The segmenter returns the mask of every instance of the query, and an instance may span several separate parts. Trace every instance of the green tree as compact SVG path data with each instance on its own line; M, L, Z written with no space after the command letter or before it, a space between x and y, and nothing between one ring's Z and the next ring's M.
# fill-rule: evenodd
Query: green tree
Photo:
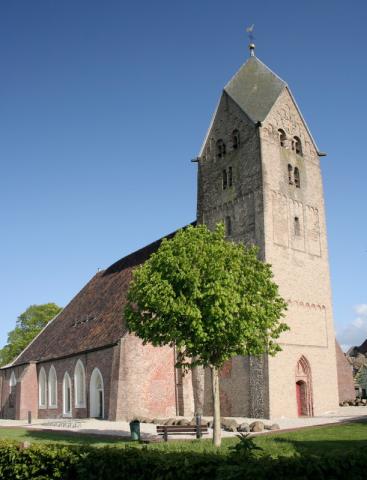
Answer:
M271 266L260 261L255 247L250 248L225 240L224 225L219 223L213 233L204 225L194 227L190 226L180 231L170 240L164 239L159 248L144 264L135 269L128 293L128 301L124 311L129 331L140 337L144 343L151 342L154 346L175 345L180 354L176 365L188 368L198 365L211 368L214 411L214 445L219 446L221 442L219 382L218 371L227 360L237 355L260 355L266 352L272 356L281 349L275 341L288 326L280 321L287 304L279 295L277 286L272 280Z
M2 366L9 363L16 358L41 330L46 324L63 309L54 303L48 303L41 305L32 305L28 307L26 311L21 314L17 319L15 328L8 333L7 343L0 351L0 365Z

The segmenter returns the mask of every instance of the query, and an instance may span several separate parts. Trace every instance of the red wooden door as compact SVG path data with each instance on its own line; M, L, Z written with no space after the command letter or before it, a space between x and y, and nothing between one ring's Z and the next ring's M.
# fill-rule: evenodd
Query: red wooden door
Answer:
M302 408L301 391L301 387L300 383L296 383L296 390L297 406L298 416L301 416L302 414Z

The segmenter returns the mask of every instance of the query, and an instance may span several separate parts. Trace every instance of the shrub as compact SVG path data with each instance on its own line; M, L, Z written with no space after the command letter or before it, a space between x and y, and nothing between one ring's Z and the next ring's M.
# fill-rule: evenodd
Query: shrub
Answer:
M159 450L139 445L122 448L108 447L102 448L47 445L34 445L24 450L14 442L0 442L0 479L13 480L31 479L36 480L61 479L66 480L122 479L147 480L163 479L172 480L183 480L195 478L213 480L237 480L251 478L262 480L288 479L297 480L312 478L313 480L330 479L364 479L367 461L367 448L347 454L322 456L302 455L291 457L282 457L275 459L268 456L252 457L253 448L248 448L249 441L245 447L241 447L237 453L234 449L226 455L206 452L200 453Z

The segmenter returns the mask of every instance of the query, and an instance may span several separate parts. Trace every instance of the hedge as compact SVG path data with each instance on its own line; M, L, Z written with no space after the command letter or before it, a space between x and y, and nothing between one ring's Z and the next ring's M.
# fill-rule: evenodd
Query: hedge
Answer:
M306 455L273 459L267 456L256 458L248 458L240 454L192 453L185 453L154 450L147 447L126 447L121 449L114 447L97 448L50 445L33 445L29 448L23 449L13 442L0 442L0 479L19 480L25 479L44 480L48 479L85 480L101 479L108 480L122 479L147 480L163 479L182 480L202 479L221 480L258 479L262 480L283 479L299 480L312 478L313 480L330 479L357 480L366 478L367 470L367 450L363 449L347 454L335 456L318 456Z

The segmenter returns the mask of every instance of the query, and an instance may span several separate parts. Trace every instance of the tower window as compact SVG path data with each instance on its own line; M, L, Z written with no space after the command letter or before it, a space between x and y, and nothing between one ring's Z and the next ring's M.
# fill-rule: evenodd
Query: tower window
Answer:
M294 181L296 188L300 188L300 175L298 167L295 167L294 172Z
M227 171L224 169L222 172L222 187L224 191L227 187L228 181L227 175Z
M221 158L225 156L226 152L226 148L225 144L222 139L219 139L216 144L217 150L217 158Z
M296 236L300 236L301 234L300 224L299 217L294 217L294 235Z
M232 233L231 217L230 216L226 216L225 219L225 230L226 236L230 236Z
M228 186L231 187L232 187L233 181L232 171L232 167L230 166L228 169Z
M279 142L281 147L285 147L286 141L286 135L284 130L280 129L278 129L279 138Z
M293 168L289 163L288 166L288 182L291 186L293 184L292 175Z
M237 129L232 132L232 143L233 149L238 149L240 145L240 135L238 130Z
M294 136L292 142L292 150L296 152L296 154L303 156L302 155L302 147L301 142L299 138L300 137Z

